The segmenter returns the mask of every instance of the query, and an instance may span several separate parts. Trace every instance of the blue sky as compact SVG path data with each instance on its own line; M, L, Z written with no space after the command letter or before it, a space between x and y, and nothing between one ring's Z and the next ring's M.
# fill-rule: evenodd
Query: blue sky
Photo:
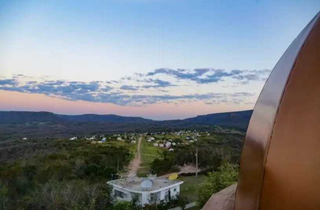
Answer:
M210 0L83 0L73 1L57 0L53 1L33 0L28 1L16 0L1 0L0 5L0 75L3 81L0 85L1 91L13 91L28 94L41 94L73 101L85 100L94 103L110 103L120 106L146 106L156 103L174 103L179 109L179 104L194 102L195 98L213 109L205 108L206 112L227 111L209 104L218 101L205 98L213 94L233 94L245 92L252 95L242 100L231 99L236 102L226 110L238 110L252 108L270 71L293 40L320 9L320 1L312 0ZM187 112L176 117L186 117L193 114ZM14 84L4 84L8 79L15 80ZM64 81L55 87L50 84L58 81ZM66 91L66 86L73 89L69 95ZM219 104L223 105L227 99L220 99ZM75 87L74 83L88 85ZM96 89L87 88L92 84ZM45 89L43 85L51 87ZM153 118L149 114L144 116ZM67 112L62 110L57 112Z

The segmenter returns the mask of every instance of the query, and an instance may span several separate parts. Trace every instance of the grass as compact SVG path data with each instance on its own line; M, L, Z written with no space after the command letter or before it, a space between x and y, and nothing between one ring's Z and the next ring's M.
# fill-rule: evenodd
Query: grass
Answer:
M196 178L195 176L188 176L182 177L182 176L178 178L180 180L185 182L181 185L180 192L181 195L187 197L191 203L192 202L197 201L198 188L205 180L206 175L200 175Z
M145 138L143 138L141 144L140 148L141 160L141 167L138 171L138 176L141 177L145 177L150 169L150 165L153 161L154 159L159 158L161 157L159 152L161 152L161 149L157 147L154 147L152 142L147 142Z

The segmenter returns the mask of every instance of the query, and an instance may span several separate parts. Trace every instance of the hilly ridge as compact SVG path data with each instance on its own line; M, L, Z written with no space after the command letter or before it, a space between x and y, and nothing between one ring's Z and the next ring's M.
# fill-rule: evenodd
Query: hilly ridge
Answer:
M89 114L85 114L83 115L57 115L60 117L67 120L77 122L112 122L116 123L120 122L125 123L142 123L153 122L153 120L146 119L141 117L127 117L110 114L111 115L105 115Z
M42 138L66 138L72 136L79 136L100 134L109 133L142 132L169 131L174 130L188 129L207 130L212 128L212 126L221 126L234 128L245 131L249 123L250 118L252 114L252 110L242 111L221 113L204 115L200 115L195 117L182 120L172 120L158 121L137 117L127 117L115 115L98 115L94 114L76 115L60 115L48 112L0 111L0 140L17 139L24 137L39 139Z

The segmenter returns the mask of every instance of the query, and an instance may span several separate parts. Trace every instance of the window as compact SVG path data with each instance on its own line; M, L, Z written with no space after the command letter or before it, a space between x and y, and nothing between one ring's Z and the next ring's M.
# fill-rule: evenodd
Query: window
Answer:
M125 198L126 197L126 193L116 190L114 192L115 197Z
M154 193L150 194L150 201L152 202L156 202L160 200L160 192L156 192L158 193Z

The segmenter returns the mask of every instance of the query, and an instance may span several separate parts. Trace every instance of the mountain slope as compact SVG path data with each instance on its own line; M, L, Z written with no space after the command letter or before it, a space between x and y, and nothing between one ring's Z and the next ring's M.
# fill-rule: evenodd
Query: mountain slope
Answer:
M226 126L231 127L235 127L243 129L246 129L248 125L253 111L252 110L249 110L245 111L230 112L222 113L218 113L214 114L202 115L192 118L190 118L183 120L186 123L200 124L215 125Z
M0 112L0 141L12 139L20 139L23 137L38 139L65 138L73 136L80 136L113 133L138 132L153 132L179 130L183 130L187 129L194 130L209 130L213 128L212 126L220 126L231 127L242 130L246 130L249 123L250 118L252 114L252 110L246 111L220 113L199 116L182 120L155 121L138 117L126 117L114 115L96 115L92 114L71 116L67 115L59 115L48 112Z
M0 122L1 124L6 123L24 123L39 122L43 122L60 123L64 121L66 121L57 115L53 113L49 112L36 112L16 111L7 111L9 112L4 111L0 111Z
M57 115L60 117L67 120L77 122L108 122L119 123L117 122L126 123L146 123L153 122L152 120L141 118L143 117L126 117L115 115L105 115L89 114L86 114L82 115Z

